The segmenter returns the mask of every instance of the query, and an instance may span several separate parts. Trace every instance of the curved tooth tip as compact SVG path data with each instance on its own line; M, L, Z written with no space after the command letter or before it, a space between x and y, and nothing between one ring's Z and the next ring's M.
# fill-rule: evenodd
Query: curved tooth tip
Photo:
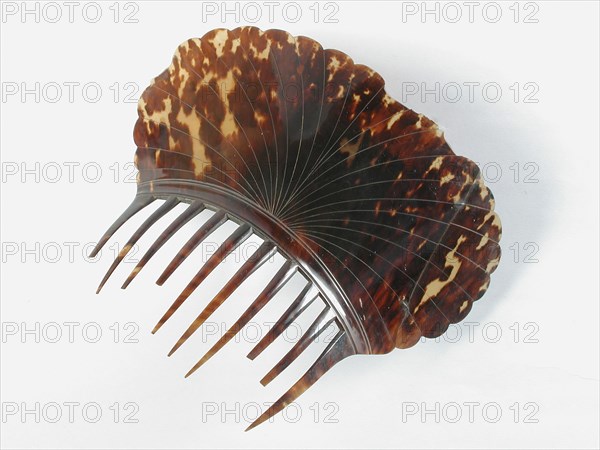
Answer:
M200 368L209 358L204 358L204 357L199 361L186 373L185 378L187 378L190 376Z
M130 274L123 284L122 283L121 289L126 289L131 282L140 271L142 267L143 266L137 266L135 267Z
M281 411L288 405L293 402L309 388L314 384L332 367L338 362L355 353L352 343L348 336L345 332L340 330L333 341L329 343L325 349L317 359L299 380L291 387L274 403L253 422L246 430L246 432L266 421Z
M256 422L254 422L252 423L243 431L247 432L253 429L260 424Z

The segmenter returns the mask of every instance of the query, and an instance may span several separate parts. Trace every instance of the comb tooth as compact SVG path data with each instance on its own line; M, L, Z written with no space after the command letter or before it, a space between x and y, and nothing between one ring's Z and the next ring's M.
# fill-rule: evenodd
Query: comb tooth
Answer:
M144 208L157 199L155 197L147 195L137 195L131 204L109 228L100 239L95 247L89 255L91 258L95 257L110 238L124 223Z
M133 246L144 234L150 227L171 210L180 202L178 198L174 197L170 197L149 217L140 226L133 234L127 243L119 253L108 270L95 293L99 293L103 286L119 264L129 252Z
M210 257L184 289L158 323L161 324L167 321L172 315L182 304L206 278L223 260L227 256L246 240L252 233L251 226L244 224L239 227L222 243L214 254ZM175 350L171 350L170 354Z
M335 314L329 307L325 307L324 309L298 341L282 359L265 375L261 381L261 385L265 386L268 384L284 370L313 342L314 342L335 319Z
M163 272L156 283L159 285L163 285L164 283L180 265L191 253L196 247L202 243L204 239L214 231L227 220L227 216L225 212L220 210L213 214L194 234L185 244Z
M344 331L340 330L333 341L330 343L319 357L308 370L295 384L248 427L246 431L250 430L274 416L295 400L310 387L335 364L348 356L356 353L348 336Z
M281 335L302 313L307 308L311 305L318 296L318 290L309 282L304 288L297 297L274 325L256 345L247 356L249 359L253 360L265 349Z
M203 202L197 200L195 201L173 221L157 239L147 251L130 274L122 286L122 289L125 289L160 248L182 227L206 208Z
M269 283L237 321L211 348L196 364L185 376L187 378L208 360L229 341L252 319L289 280L296 273L297 266L290 261L286 261Z
M181 337L169 354L170 355L180 347L205 321L235 290L241 283L263 264L275 253L276 249L275 245L269 241L265 241L257 251L243 265L198 316ZM169 317L163 317L155 329L160 328L164 322Z

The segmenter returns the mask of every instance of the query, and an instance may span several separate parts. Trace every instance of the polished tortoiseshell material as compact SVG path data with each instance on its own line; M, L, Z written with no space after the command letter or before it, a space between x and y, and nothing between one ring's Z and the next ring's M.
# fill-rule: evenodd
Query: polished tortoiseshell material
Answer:
M335 363L352 354L384 353L414 345L422 336L432 338L443 334L449 325L465 318L475 301L484 294L500 258L500 225L491 192L484 185L478 167L471 161L453 153L436 124L387 96L381 76L338 50L324 49L309 37L294 37L284 31L244 27L233 30L218 29L180 44L169 67L153 81L140 98L134 137L137 147L135 161L139 170L138 193L132 204L99 241L94 256L125 221L157 199L166 201L139 227L110 268L99 289L136 242L154 223L182 201L190 205L155 241L122 286L126 287L158 249L184 225L206 208L216 211L192 236L158 279L161 285L205 238L230 218L239 225L197 273L154 328L155 333L224 258L254 233L265 241L194 320L170 352L180 347L251 273L278 251L287 261L236 323L187 374L192 374L254 317L297 271L306 278L306 286L275 325L247 357L254 359L316 300L323 302L323 311L295 345L261 381L265 385L280 373L333 322L339 332L302 378L250 426L256 426L281 410L309 387Z

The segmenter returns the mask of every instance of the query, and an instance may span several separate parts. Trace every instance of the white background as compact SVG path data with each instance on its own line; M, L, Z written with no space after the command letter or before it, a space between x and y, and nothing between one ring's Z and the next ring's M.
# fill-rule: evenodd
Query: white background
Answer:
M134 264L123 263L98 297L93 292L113 257L109 249L96 262L84 259L82 245L95 241L132 199L136 185L127 182L125 164L133 160L137 92L130 103L123 100L128 82L142 89L167 66L178 43L218 27L233 28L246 22L236 15L203 17L201 2L136 2L137 6L118 5L120 15L116 24L110 2L101 4L102 18L95 24L82 14L81 1L70 24L67 6L58 1L63 18L51 24L57 11L39 6L41 17L3 14L1 26L1 74L3 94L1 115L2 205L2 437L2 448L314 448L598 448L598 120L598 2L499 3L502 17L492 24L496 10L481 1L470 22L468 6L460 1L449 7L439 3L440 17L405 14L422 3L337 2L336 23L325 23L324 14L335 9L322 3L317 24L310 3L302 3L300 19L292 24L294 10L277 6L271 24L265 4L257 27L282 29L316 39L326 48L340 49L383 75L389 94L439 123L454 150L484 165L503 225L503 258L488 291L461 326L451 328L452 336L381 356L355 356L340 363L298 400L295 409L245 434L243 430L256 415L253 405L273 401L302 374L315 349L265 389L257 381L283 354L286 343L277 344L253 363L246 359L253 335L231 344L190 379L182 377L215 339L193 338L169 359L165 353L235 265L228 260L190 299L185 313L154 336L149 331L195 271L203 255L196 255L161 289L153 283L183 237L162 250L125 292L118 288ZM266 277L260 272L214 321L231 323ZM98 403L103 415L95 424L82 415L81 404ZM96 103L85 98L80 86L97 82L103 93ZM405 94L422 83L430 90L439 82L440 97ZM142 217L125 226L110 243L124 243ZM89 337L98 326L104 334L98 343L88 343L81 332L88 323ZM124 404L136 404L135 423L124 423ZM127 323L131 321L137 343L123 343ZM40 82L40 98L21 96L21 88L33 89ZM496 102L494 91L481 92L487 82L503 90ZM80 403L70 424L66 402ZM64 82L79 82L71 102ZM63 416L53 424L53 403L61 405ZM65 322L78 323L71 344ZM462 98L454 102L453 83L463 86ZM470 102L465 83L479 83ZM55 334L54 321L64 333L58 342L50 343ZM124 13L135 11L136 23L124 23ZM111 325L118 322L121 332L115 344ZM63 86L62 97L55 102L54 83ZM66 164L79 163L70 181ZM39 404L40 415L20 413ZM116 422L111 406L117 401L121 413ZM103 170L98 182L92 182L96 165ZM267 309L259 321L276 320ZM76 243L72 259L68 253L68 242ZM292 292L282 292L279 309ZM454 24L456 4L463 16ZM41 332L22 335L23 328L36 329ZM473 417L469 418L469 403L475 403ZM115 181L114 163L122 166ZM15 83L20 92L8 96ZM34 170L23 179L23 168Z

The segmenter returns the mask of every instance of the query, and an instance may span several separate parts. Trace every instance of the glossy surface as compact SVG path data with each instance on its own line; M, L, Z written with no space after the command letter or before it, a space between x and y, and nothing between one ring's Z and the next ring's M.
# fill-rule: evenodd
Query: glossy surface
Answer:
M172 353L195 331L272 252L278 251L288 260L245 313L188 373L193 373L238 332L269 301L297 270L308 280L305 290L295 299L273 329L248 356L254 359L318 297L325 303L322 312L300 340L261 381L266 385L307 348L327 325L335 323L339 333L303 377L251 426L263 422L301 394L336 362L355 353L381 353L414 345L421 336L436 337L466 317L474 302L484 294L500 258L500 225L491 192L484 186L476 164L453 153L436 124L386 95L382 78L366 66L355 64L345 53L325 49L309 38L292 36L282 30L261 31L250 26L231 31L219 29L180 45L169 68L156 78L141 96L134 133L139 180L138 197L101 240L99 249L123 222L157 198L167 200L134 234L104 278L99 290L139 236L181 201L192 204L163 232L125 282L125 288L165 241L207 206L217 212L192 236L160 277L160 285L227 216L240 225L200 270L153 331L157 330L221 261L253 232L265 239L263 246L245 263L175 344Z

